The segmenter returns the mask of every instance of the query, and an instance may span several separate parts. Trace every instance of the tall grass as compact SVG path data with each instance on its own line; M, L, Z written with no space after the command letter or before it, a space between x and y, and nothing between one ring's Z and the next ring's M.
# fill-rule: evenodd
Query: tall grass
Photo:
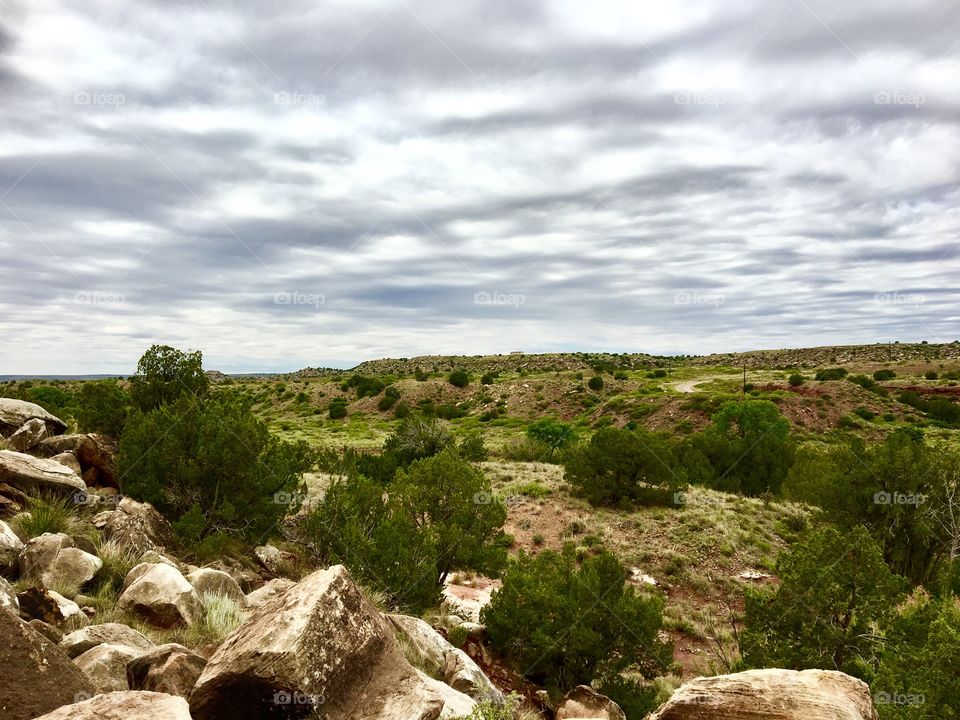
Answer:
M114 541L100 538L96 543L98 555L102 561L103 565L97 577L98 592L102 591L106 593L112 592L117 595L122 589L124 580L131 569L141 561L141 554L136 550L128 546L120 544Z
M200 596L203 607L203 615L200 621L189 627L184 632L185 643L194 647L213 644L218 645L232 632L243 623L245 616L241 607L234 599L218 594L204 592Z
M44 494L35 498L28 498L26 512L18 514L11 519L10 523L16 533L21 537L27 539L36 537L45 533L61 533L94 537L95 532L92 526L82 521L77 514L78 507L70 498Z

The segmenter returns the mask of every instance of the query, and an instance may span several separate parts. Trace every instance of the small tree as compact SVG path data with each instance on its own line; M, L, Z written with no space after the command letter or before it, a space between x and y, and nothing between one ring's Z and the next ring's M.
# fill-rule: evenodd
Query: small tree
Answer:
M209 380L202 368L202 355L200 351L186 353L166 345L153 345L139 360L136 374L130 378L130 393L134 406L142 412L147 412L174 401L182 395L201 396L209 389Z
M79 408L77 417L80 429L85 432L97 432L116 437L120 436L126 421L130 403L130 397L116 381L110 380L84 382L77 393L79 404Z
M530 439L542 445L549 454L569 446L576 440L576 434L572 425L557 420L545 418L532 423L527 427L526 434Z

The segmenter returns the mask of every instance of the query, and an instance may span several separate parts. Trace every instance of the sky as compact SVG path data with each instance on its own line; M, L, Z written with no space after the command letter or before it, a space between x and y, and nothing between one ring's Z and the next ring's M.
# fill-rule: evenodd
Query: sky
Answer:
M0 374L129 372L153 342L204 351L205 367L230 372L292 370L309 366L347 367L375 357L579 350L695 354L764 348L960 338L960 16L954 0L690 0L673 2L482 0L412 2L267 0L0 0Z

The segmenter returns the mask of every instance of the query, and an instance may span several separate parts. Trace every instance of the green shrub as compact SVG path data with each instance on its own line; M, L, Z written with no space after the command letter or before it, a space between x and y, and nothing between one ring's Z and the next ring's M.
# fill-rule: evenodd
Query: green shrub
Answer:
M458 446L458 450L462 458L470 461L479 462L487 460L489 456L489 452L485 446L483 438L480 433L470 433L462 438Z
M791 386L796 387L803 385L804 379L802 375L798 373L794 373L789 376L788 381Z
M139 360L136 373L130 380L130 394L134 407L143 412L148 412L166 404L172 403L185 394L194 398L204 395L209 388L210 382L202 368L202 352L186 353L167 345L153 345Z
M815 381L835 381L843 379L849 372L844 368L830 368L818 371L815 376Z
M575 430L571 424L552 419L541 419L530 424L527 428L526 433L527 437L542 446L544 451L543 455L547 456L564 449L575 443L576 438Z
M411 410L407 403L403 401L399 401L394 408L394 417L398 419L404 419L410 416Z
M25 394L27 400L39 405L51 413L61 418L73 416L76 409L76 402L73 395L60 388L50 385L39 385L29 389Z
M656 369L649 373L648 372L648 377L657 379L667 377L667 371L663 369Z
M937 371L931 369L925 372L924 376L926 380L936 380L940 377Z
M876 413L867 408L863 406L860 406L854 409L854 414L863 419L868 421L872 421L876 417Z
M594 391L599 391L603 389L604 383L602 377L598 376L592 376L588 382L588 388Z
M83 432L96 432L116 437L120 436L125 424L131 401L130 397L115 380L83 382L77 394L79 406L77 416L79 427Z
M629 379L629 375L625 371L621 370L616 370L613 375L614 379L618 381L623 381Z
M387 411L393 408L397 401L397 397L389 395L383 395L378 402L377 406L379 411Z
M546 549L533 557L523 553L507 568L502 585L481 613L491 644L529 679L552 690L563 692L581 684L613 681L627 670L648 677L657 674L670 664L673 649L657 637L662 625L663 600L658 596L641 596L626 582L627 571L614 556L604 551L595 556L586 557L578 568L573 546L568 544L560 554Z
M488 372L483 374L480 381L482 385L493 385L499 374L495 372Z
M897 376L896 372L890 369L882 369L873 373L873 379L876 381L885 381L893 379Z
M469 374L464 370L460 369L451 372L448 377L448 381L450 384L460 388L466 387L469 383Z
M342 398L334 398L330 403L328 407L328 412L329 418L335 420L347 417L348 413L348 408L346 400Z

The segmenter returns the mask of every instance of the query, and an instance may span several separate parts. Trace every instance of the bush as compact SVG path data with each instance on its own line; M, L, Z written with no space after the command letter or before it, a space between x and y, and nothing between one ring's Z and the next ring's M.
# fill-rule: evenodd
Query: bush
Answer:
M384 395L378 402L377 406L379 411L387 411L393 408L397 401L397 397L390 395Z
M831 368L818 371L815 376L815 381L835 381L843 379L849 372L844 368Z
M399 401L394 408L394 417L398 419L404 419L410 416L411 410L407 403L403 401Z
M565 475L569 483L591 503L601 505L636 503L641 505L670 504L673 494L685 485L685 478L675 455L676 448L664 437L640 429L633 431L614 428L604 428L596 432L589 442L571 451L565 463Z
M395 456L400 466L408 465L416 460L430 457L437 454L452 444L453 440L447 424L435 418L411 417L400 423L392 435L387 438L382 452Z
M429 373L421 369L416 369L414 373L415 380L419 382L423 382L429 379L430 375Z
M458 446L458 451L462 458L469 461L480 462L487 460L489 456L489 452L485 446L483 438L480 433L470 433L462 438Z
M84 432L97 432L116 437L120 436L126 421L131 399L115 380L103 380L94 382L84 382L77 393L79 405L77 418L80 429Z
M549 455L556 451L569 447L576 439L576 434L572 425L561 421L550 419L542 419L530 424L527 428L526 433L527 437L541 445L545 451L544 455Z
M186 353L166 345L153 345L139 360L136 373L130 380L130 395L134 406L142 412L148 412L166 404L172 403L183 395L196 397L205 394L209 387L209 380L202 368L202 353L198 351L190 353Z
M461 370L456 370L450 373L448 377L448 382L453 385L460 388L466 387L469 383L469 375L465 370L459 369Z
M348 414L348 408L346 400L343 398L334 398L330 403L328 407L328 414L330 419L340 419L345 418Z
M588 386L590 390L598 391L602 390L604 386L604 382L601 376L592 376L588 382Z
M605 551L585 559L578 569L573 546L569 543L560 554L547 549L532 557L522 552L505 572L502 588L495 592L489 605L480 612L492 646L531 680L552 690L564 692L578 685L617 680L624 671L636 672L648 678L658 674L672 661L672 648L657 637L662 625L663 600L658 596L641 596L626 582L627 571L614 556Z
M613 376L615 380L619 381L623 381L629 379L629 375L624 370L615 371Z
M873 373L873 379L876 381L885 381L893 379L897 376L896 372L890 369L882 369Z
M938 372L934 370L929 370L925 372L924 376L926 380L938 380L939 376Z
M305 443L290 444L274 437L264 422L252 414L249 401L234 391L221 391L210 395L201 403L189 394L149 412L134 412L128 421L120 445L119 467L125 493L149 502L172 521L182 541L192 545L211 533L224 532L245 539L257 539L270 530L286 513L297 510L301 475L313 465L313 457Z
M804 379L802 375L798 373L794 373L789 376L788 381L791 386L796 387L800 386L804 384Z
M648 372L648 377L657 379L667 377L667 371L663 369L656 369L649 373Z
M30 388L25 394L27 400L39 405L51 413L61 418L71 416L75 411L75 398L69 393L60 388L50 385L41 385Z
M853 413L862 419L868 421L872 421L876 417L876 413L865 407L861 406L854 409Z

